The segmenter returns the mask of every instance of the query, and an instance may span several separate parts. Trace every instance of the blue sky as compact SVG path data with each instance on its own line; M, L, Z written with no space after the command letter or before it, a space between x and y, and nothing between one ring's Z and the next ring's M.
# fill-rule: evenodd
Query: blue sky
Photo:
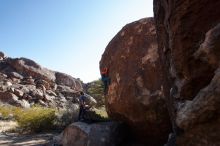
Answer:
M145 17L153 17L153 0L0 0L0 51L3 51L7 56L14 57L24 57L32 59L41 65L50 69L66 73L87 82L95 80L99 78L99 62L106 46L121 28L128 23L132 22Z

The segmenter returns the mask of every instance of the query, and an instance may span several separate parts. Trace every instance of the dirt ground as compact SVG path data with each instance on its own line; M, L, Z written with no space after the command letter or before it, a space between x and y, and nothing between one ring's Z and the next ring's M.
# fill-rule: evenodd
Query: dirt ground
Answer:
M51 146L53 145L51 142L54 136L56 136L60 134L58 133L40 133L36 134L22 135L17 133L7 132L7 131L16 127L17 125L17 123L13 121L0 121L0 146Z

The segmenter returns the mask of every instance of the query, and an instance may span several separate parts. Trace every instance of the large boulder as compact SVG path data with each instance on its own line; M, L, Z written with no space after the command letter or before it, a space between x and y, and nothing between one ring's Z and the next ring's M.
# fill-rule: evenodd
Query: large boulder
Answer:
M57 72L55 73L56 79L56 83L59 85L63 85L68 86L73 89L77 91L81 91L83 90L82 85L80 81L76 79L71 76L64 73Z
M106 99L108 113L111 118L122 121L128 124L132 129L136 138L146 144L153 145L161 145L166 142L169 133L171 129L171 126L167 109L163 94L163 88L161 78L161 65L159 61L158 47L156 37L156 32L153 18L145 18L127 25L115 36L107 46L100 62L100 68L105 67L109 67L109 75L111 82Z
M117 146L121 141L121 137L119 136L120 132L120 126L118 123L112 122L96 123L92 124L88 124L80 122L77 122L70 125L65 129L61 135L60 139L60 143L64 146Z
M191 145L195 146L206 145L219 145L220 141L219 130L220 129L219 122L220 115L219 102L219 72L220 48L220 9L219 11L220 1L216 0L211 1L207 0L159 0L154 0L154 9L157 33L158 37L159 55L161 59L162 68L164 93L166 98L173 125L173 130L177 137L177 142L179 146Z

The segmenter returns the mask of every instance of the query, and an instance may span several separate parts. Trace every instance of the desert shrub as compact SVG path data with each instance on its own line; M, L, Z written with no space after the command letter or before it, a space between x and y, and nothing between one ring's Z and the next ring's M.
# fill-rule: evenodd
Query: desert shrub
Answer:
M27 109L23 109L22 112L15 113L15 118L18 123L19 128L20 128L24 131L30 132L28 131L37 132L44 131L52 129L54 125L54 120L56 119L55 110L50 108L38 107L32 107L34 108Z
M6 119L4 120L10 119L8 120L13 120L17 121L18 125L18 128L24 132L36 132L45 131L50 129L53 128L55 119L56 119L55 110L56 109L41 107L39 106L30 108L28 109L24 109L19 107L9 106L0 106L0 112L3 120Z
M5 120L14 120L15 116L16 115L20 114L21 110L21 108L7 105L1 105L0 108L0 114L2 119Z
M2 119L6 119L10 114L11 109L8 108L4 106L1 106L0 109L1 117Z

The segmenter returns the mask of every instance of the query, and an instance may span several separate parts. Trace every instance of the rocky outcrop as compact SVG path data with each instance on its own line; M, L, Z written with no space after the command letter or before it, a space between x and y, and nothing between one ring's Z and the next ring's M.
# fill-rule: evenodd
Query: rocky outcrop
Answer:
M25 78L28 83L32 82L37 81L35 82L40 82L45 85L45 82L47 82L46 88L53 88L57 85L55 84L67 86L73 89L78 91L82 90L82 85L81 81L78 80L69 75L63 73L57 72L52 71L46 68L40 66L40 65L33 61L29 59L25 58L14 58L16 59L10 58L5 58L1 63L0 67L0 71L5 74L14 79L21 79ZM31 81L30 77L31 78L35 79Z
M171 130L171 125L163 94L163 90L161 75L161 66L159 58L155 27L153 18L145 18L127 25L113 38L106 48L104 53L100 62L100 68L105 67L109 67L109 75L111 82L106 99L108 115L114 119L122 121L128 124L132 129L139 141L149 145L161 145L165 143Z
M214 145L219 145L220 143L219 131L220 127L218 123L220 118L219 85L219 77L220 43L220 1L216 0L211 2L207 0L181 0L177 1L173 0L154 0L154 9L159 49L160 63L164 65L162 67L164 93L167 101L169 110L173 124L173 130L175 135L177 135L177 145L180 146L191 145L196 146L205 145L209 146Z
M16 106L25 107L29 107L35 104L39 104L44 106L64 109L68 109L70 104L77 104L79 95L78 92L83 90L81 81L78 80L70 76L63 73L57 72L52 71L41 66L35 62L29 59L23 58L6 58L5 55L0 53L4 58L0 61L0 102Z
M88 124L80 122L76 122L68 126L63 132L57 141L59 141L58 143L63 145L64 146L116 146L120 144L121 140L122 140L120 136L119 137L120 126L118 123L112 122L98 123L92 124Z

